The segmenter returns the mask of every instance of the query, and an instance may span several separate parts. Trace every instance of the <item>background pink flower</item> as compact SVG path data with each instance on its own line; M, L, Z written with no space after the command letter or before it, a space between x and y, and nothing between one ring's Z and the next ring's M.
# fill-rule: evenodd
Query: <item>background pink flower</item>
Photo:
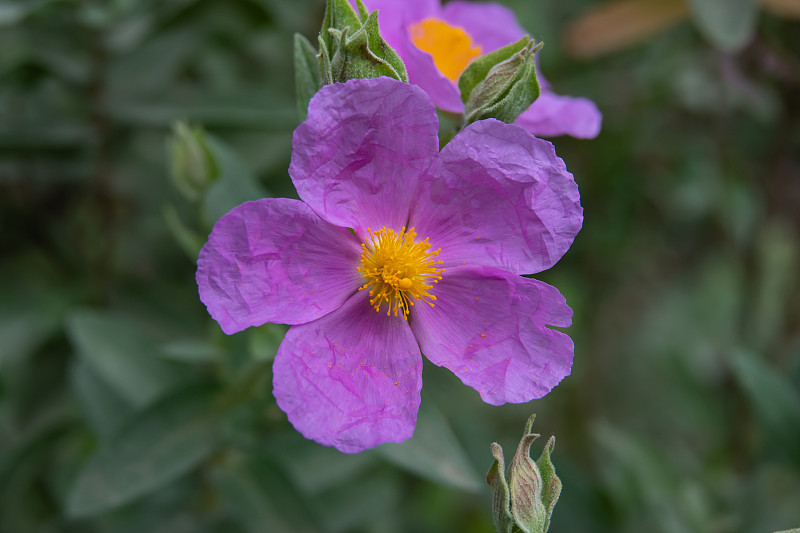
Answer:
M464 108L456 83L458 75L477 54L485 54L518 40L527 33L519 25L513 12L499 3L454 1L441 6L439 0L363 0L369 10L378 10L380 27L385 40L394 48L405 63L410 82L424 88L438 108L455 113L462 113ZM538 136L568 135L579 138L594 138L600 131L602 116L594 103L587 99L555 94L539 71L539 76L542 92L538 100L516 120L517 124Z
M264 199L239 206L218 221L198 259L197 281L202 301L227 334L267 322L292 323L274 361L274 395L293 425L307 437L351 453L389 441L401 441L413 435L420 398L422 360L420 350L434 363L448 368L489 403L524 402L545 395L570 372L574 347L569 337L546 326L569 326L572 313L555 287L521 276L548 269L566 252L583 223L577 185L549 142L538 139L520 128L491 119L470 124L439 153L437 116L432 102L420 88L383 77L324 86L310 103L308 119L295 130L290 175L302 200Z

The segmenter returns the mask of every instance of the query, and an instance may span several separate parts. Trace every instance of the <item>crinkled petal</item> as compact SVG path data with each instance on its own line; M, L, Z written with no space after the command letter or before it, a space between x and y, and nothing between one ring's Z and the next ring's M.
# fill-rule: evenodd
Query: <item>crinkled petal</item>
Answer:
M545 326L550 325L565 327L570 325L572 312L557 289L540 281L516 276L500 269L488 267L459 267L445 271L442 280L435 286L436 306L415 305L410 319L411 326L425 356L437 365L450 369L467 385L477 390L485 402L496 405L508 402L519 403L544 396L570 373L574 350L572 340L565 334Z
M307 120L295 130L289 171L300 197L318 214L333 224L354 228L359 236L364 237L367 227L378 228L385 226L396 229L406 225L410 203L417 190L418 179L438 153L438 120L433 106L424 91L412 85L384 77L372 79L356 79L323 87L311 100Z
M531 106L518 117L515 123L537 136L549 137L563 135L568 135L576 138L589 139L596 137L600 132L602 121L602 115L597 107L592 101L585 98L558 95L544 90L539 97Z
M315 320L340 307L363 282L357 270L360 259L360 244L347 229L335 226L323 220L302 202L290 199L263 199L242 204L224 216L215 224L208 241L200 251L196 276L200 297L225 333L229 334L269 322L296 324Z
M583 218L577 185L550 143L537 138L516 126L490 119L471 124L451 141L441 152L440 158L423 181L420 197L413 209L409 226L415 227L420 238L429 238L433 250L440 248L444 267L469 264L495 266L522 274L535 273L549 268L566 252L581 227Z
M527 32L519 25L512 10L500 4L488 2L475 2L453 1L443 5L441 17L451 25L463 28L470 36L474 42L480 45L484 54L498 49L523 37Z
M412 436L420 402L422 360L418 345L407 322L400 318L376 312L369 304L368 291L363 290L354 295L339 309L316 321L291 328L280 346L273 365L273 392L278 404L298 431L308 438L347 453L354 453L387 442L400 442Z

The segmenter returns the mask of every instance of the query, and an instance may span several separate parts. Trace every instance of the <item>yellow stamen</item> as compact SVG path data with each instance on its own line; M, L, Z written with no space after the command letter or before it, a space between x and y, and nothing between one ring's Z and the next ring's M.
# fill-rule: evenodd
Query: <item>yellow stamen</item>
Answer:
M416 241L417 236L413 227L408 230L404 227L397 233L393 230L384 227L376 231L367 230L369 235L362 245L361 266L357 267L367 281L359 290L370 288L370 304L378 312L384 303L388 304L387 316L398 316L402 310L404 320L408 318L409 307L414 305L414 300L421 300L432 306L436 298L429 291L434 283L438 283L444 270L435 266L443 263L436 259L440 250L429 252L430 246L427 238L423 241Z
M482 50L480 46L473 46L471 38L462 28L452 26L441 20L433 18L428 18L410 26L409 30L412 41L417 48L433 55L434 64L441 73L455 82L471 61L480 55Z

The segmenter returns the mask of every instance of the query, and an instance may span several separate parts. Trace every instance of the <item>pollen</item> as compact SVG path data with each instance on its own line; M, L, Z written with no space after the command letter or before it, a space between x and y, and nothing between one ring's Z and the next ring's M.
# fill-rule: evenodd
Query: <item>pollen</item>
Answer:
M431 54L435 65L440 72L452 81L456 81L471 61L480 55L482 50L480 46L474 46L471 37L460 27L452 26L441 20L434 18L428 18L410 26L409 30L412 41L417 48Z
M369 289L370 305L379 312L385 303L387 316L398 316L402 313L403 318L407 320L410 307L418 300L433 306L436 298L430 291L440 279L444 269L439 267L443 262L437 259L440 250L430 251L429 239L417 240L417 235L414 228L403 228L398 232L384 227L374 232L368 228L368 236L362 244L362 254L358 271L364 276L366 283L359 290Z

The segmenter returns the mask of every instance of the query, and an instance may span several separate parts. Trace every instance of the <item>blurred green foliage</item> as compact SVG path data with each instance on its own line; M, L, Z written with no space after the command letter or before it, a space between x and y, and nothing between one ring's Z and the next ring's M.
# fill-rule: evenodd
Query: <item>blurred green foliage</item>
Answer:
M0 7L0 532L460 532L492 532L490 493L482 478L491 464L490 441L513 447L522 421L536 411L538 431L559 438L553 459L564 486L550 530L592 532L737 532L786 530L800 525L800 108L800 24L768 12L712 17L726 2L691 0L698 27L685 21L628 49L579 63L565 56L560 41L568 26L596 1L506 1L544 48L540 53L542 70L558 92L591 97L605 113L604 130L595 141L554 140L581 188L586 222L573 247L555 268L539 277L561 288L576 313L570 333L577 346L573 373L544 400L492 408L445 370L426 365L420 421L414 439L349 456L304 440L287 422L271 396L270 363L286 327L268 325L226 338L207 315L194 285L195 254L216 218L241 201L269 195L295 196L286 172L297 114L293 95L293 33L315 40L324 8L322 0L4 0ZM219 163L217 178L196 202L185 199L172 184L166 141L176 120L203 125L205 141Z

